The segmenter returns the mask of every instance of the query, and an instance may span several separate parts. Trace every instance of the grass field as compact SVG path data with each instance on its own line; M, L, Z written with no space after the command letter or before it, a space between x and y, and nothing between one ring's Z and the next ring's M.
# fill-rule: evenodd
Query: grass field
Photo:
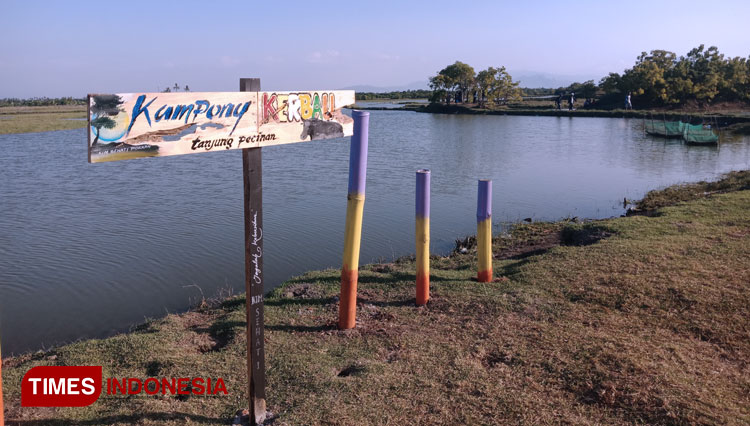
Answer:
M27 133L82 128L86 126L86 106L71 105L69 106L12 107L0 107L0 134Z
M357 328L348 332L336 330L339 270L314 271L293 279L269 294L266 300L267 399L273 416L269 424L286 425L455 424L750 424L750 267L750 171L733 173L720 182L685 185L649 193L632 216L598 221L523 224L494 239L495 283L476 283L476 257L470 237L465 243L469 253L432 258L432 299L426 307L414 306L415 262L407 257L393 263L361 267ZM48 351L8 358L3 361L7 424L227 424L246 403L244 298L240 296L205 304L193 311L147 322L128 333L105 339L82 341ZM103 365L105 377L222 377L228 384L229 396L103 396L88 408L20 408L20 377L35 365Z

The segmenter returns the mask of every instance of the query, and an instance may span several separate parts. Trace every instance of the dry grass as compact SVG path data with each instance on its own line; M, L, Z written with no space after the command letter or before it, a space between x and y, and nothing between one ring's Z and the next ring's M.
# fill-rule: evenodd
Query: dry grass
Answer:
M0 134L26 133L81 128L86 127L86 106L70 105L68 106L13 107L0 107Z
M651 191L641 200L637 203L635 212L648 212L665 206L677 204L677 203L706 197L718 193L750 189L750 171L729 172L724 178L718 181L693 183L671 186L667 188Z
M335 328L339 274L337 270L316 271L292 280L268 295L266 302L268 400L275 424L305 425L428 424L748 424L750 418L750 324L748 320L750 271L750 190L704 195L658 211L658 215L641 215L587 223L527 224L515 228L511 237L496 238L495 273L502 279L484 285L474 281L476 262L473 252L432 259L432 299L426 307L414 307L414 262L409 259L361 268L357 329L343 332ZM244 299L236 296L216 306L149 322L128 334L72 344L48 352L6 359L3 366L9 424L223 424L245 405L244 326ZM30 409L18 407L20 378L30 367L43 364L104 366L104 376L221 376L228 382L228 397L104 397L91 407L72 409Z

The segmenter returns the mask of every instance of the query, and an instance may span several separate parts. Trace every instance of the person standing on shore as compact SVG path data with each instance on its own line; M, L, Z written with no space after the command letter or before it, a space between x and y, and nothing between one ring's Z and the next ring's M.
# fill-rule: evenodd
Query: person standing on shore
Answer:
M575 95L574 92L571 92L569 99L569 109L571 112L574 108L573 107L575 99Z
M562 95L560 92L557 97L555 102L556 104L556 108L557 110L561 110Z
M625 107L626 111L628 109L632 110L631 96L631 92L628 92L628 93L625 100Z

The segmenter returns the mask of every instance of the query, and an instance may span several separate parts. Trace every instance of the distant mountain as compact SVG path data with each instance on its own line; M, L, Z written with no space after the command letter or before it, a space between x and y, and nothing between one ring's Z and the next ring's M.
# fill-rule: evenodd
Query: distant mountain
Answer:
M575 82L582 82L593 79L596 84L602 76L582 75L572 75L556 74L532 71L522 71L509 71L514 81L520 81L520 87L531 88L551 88L566 87ZM357 92L371 92L376 93L400 91L413 90L429 90L429 83L426 78L424 81L417 81L406 85L398 86L355 85L341 88L341 90L354 90Z
M514 81L520 81L520 87L531 88L551 88L566 87L575 82L582 82L593 79L596 84L604 76L581 75L564 75L530 71L509 71Z
M425 90L429 89L429 85L426 79L425 81L421 81L413 82L409 84L401 86L384 86L362 85L357 85L341 88L341 90L353 90L357 92L371 92L375 93L388 92L412 90Z

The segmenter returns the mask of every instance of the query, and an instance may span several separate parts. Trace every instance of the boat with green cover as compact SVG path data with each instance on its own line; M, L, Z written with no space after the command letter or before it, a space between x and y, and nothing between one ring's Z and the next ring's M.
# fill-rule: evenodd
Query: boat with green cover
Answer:
M698 145L713 145L718 143L719 137L713 129L709 127L705 127L702 125L696 125L686 124L684 130L683 135L684 143Z
M675 122L662 120L652 120L645 121L644 125L646 133L651 135L672 138L678 138L683 136L686 123L679 121Z

